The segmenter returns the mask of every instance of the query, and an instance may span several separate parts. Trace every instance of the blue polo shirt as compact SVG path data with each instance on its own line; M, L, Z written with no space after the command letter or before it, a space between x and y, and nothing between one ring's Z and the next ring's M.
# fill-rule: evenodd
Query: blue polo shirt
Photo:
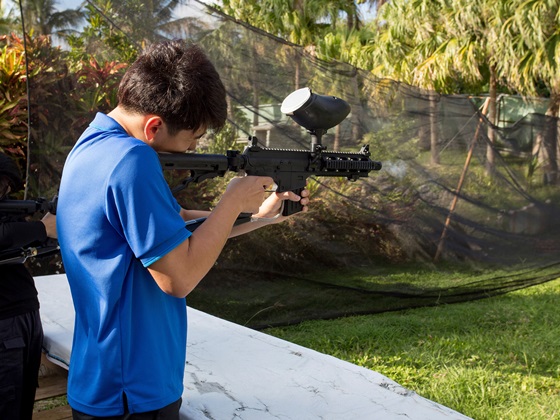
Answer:
M60 186L57 213L57 228L64 266L70 285L76 316L68 383L68 400L72 408L92 416L110 416L124 414L123 393L127 397L129 412L134 413L159 409L179 399L182 395L186 345L187 324L185 300L165 294L157 285L146 268L191 236L179 214L180 209L167 184L156 152L144 142L132 137L113 119L103 114L98 115L82 135L68 156L64 168Z

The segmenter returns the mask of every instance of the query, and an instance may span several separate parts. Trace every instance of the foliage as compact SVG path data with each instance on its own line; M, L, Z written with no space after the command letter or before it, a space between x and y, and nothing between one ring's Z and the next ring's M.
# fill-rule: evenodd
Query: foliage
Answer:
M506 58L500 62L500 67L503 73L508 75L507 81L518 90L530 94L538 94L541 83L545 85L550 94L555 95L560 94L560 80L558 64L560 59L560 5L557 1L543 0L509 0L500 11L504 17L504 22L500 35L500 39L505 42L498 43L497 47Z
M0 34L8 34L12 32L16 32L20 26L16 20L16 12L15 8L7 8L5 3L0 2Z
M76 108L76 113L72 125L78 130L82 130L92 119L96 112L102 112L107 113L117 106L117 96L118 84L128 64L113 62L99 63L93 56L87 61L80 62L79 71L75 72L76 82L76 90L70 93Z
M48 137L47 130L57 130L57 136L51 138L56 144L50 144L57 149L63 141L63 128L69 124L60 110L67 109L66 95L59 95L60 91L67 90L68 76L64 53L59 49L51 47L50 38L43 36L27 37L27 63L23 39L13 35L1 38L5 46L2 52L3 79L2 87L8 87L9 95L4 94L4 101L10 101L3 106L3 114L0 118L0 126L5 127L2 135L10 152L22 158L19 162L24 174L27 166L28 129L33 143L30 147L41 143ZM30 162L31 169L35 171L40 167L45 171L46 182L50 182L60 168L54 167L53 157L46 147L33 155L39 162ZM31 93L29 105L27 95L27 82ZM32 126L28 127L28 119Z
M167 32L189 34L188 25L197 24L194 20L189 18L172 21L174 11L180 4L180 0L158 0L150 1L124 0L120 1L106 0L98 0L94 2L87 2L84 13L86 20L86 24L80 34L70 35L66 39L71 48L71 56L77 62L86 61L93 55L98 62L115 61L123 63L132 63L141 49L153 42L165 39Z
M27 168L28 117L31 124L29 132L31 136L32 159L30 163L31 175L29 180L30 196L53 195L56 189L66 155L95 112L99 110L107 112L116 105L116 88L126 64L111 62L100 64L92 58L86 62L81 62L74 66L78 71L72 73L67 64L67 53L51 45L50 38L45 36L27 37L28 76L26 66L23 40L15 35L0 37L2 48L0 60L0 148L17 159L23 174ZM27 102L27 84L28 79L30 91L30 107ZM61 96L60 92L70 92Z
M104 10L104 18L109 21L114 30L118 30L129 38L128 43L138 47L142 47L153 42L167 38L165 35L167 25L170 24L174 15L174 10L181 4L181 0L149 0L145 1L131 0L121 0L117 1L109 0L96 0L96 6ZM188 19L182 23L189 24L192 22ZM177 25L177 20L173 23Z
M42 35L51 35L55 34L62 35L69 32L71 33L81 20L83 16L81 10L66 9L68 10L57 11L57 0L23 0L14 2L22 6L24 23L27 34ZM17 21L21 23L22 17L18 15Z
M397 116L393 119L385 121L379 130L372 131L365 135L364 142L370 145L371 149L375 151L375 158L383 162L399 160L413 160L417 158L425 148L420 147L419 141L412 131L416 127L418 127L418 123L414 117L409 115L405 116ZM412 139L403 143L402 138L410 137Z
M30 138L28 139L30 151L29 160L28 188L31 196L52 196L56 192L64 161L71 145L75 140L75 133L70 130L73 120L74 103L69 95L61 95L60 92L71 91L75 85L75 80L67 65L67 53L58 47L53 47L49 36L40 36L30 39L27 45L27 53L30 65L30 76L29 80L30 102L29 116L31 123Z
M90 58L98 62L109 61L115 61L125 63L129 63L133 61L137 55L139 50L139 44L135 41L125 32L105 17L116 14L112 1L106 1L101 5L95 6L89 2L85 7L86 24L80 34L70 34L65 38L71 49L70 54L70 58L76 65L83 62L89 62Z
M227 124L220 132L214 134L209 141L209 145L207 149L208 153L225 154L227 150L231 150L235 146L237 139L235 130L231 124Z
M5 35L0 38L2 47L0 58L0 151L20 160L25 159L27 132L27 110L25 58L23 51L23 43L15 35L9 36ZM19 165L25 168L25 161Z
M329 32L322 38L317 41L317 45L316 52L318 57L327 61L338 60L348 63L360 68L366 68L369 63L366 59L364 63L364 45L375 36L368 28L364 28L359 31L355 29L348 31L344 30L340 30Z

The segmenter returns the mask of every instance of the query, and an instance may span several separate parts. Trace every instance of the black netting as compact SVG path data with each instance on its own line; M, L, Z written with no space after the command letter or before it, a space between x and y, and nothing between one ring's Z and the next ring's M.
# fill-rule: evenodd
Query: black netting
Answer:
M295 319L337 316L476 299L559 278L560 225L556 217L559 201L558 181L558 120L546 115L547 100L506 95L497 98L497 125L488 122L488 96L442 95L389 80L339 62L327 62L317 58L311 49L304 49L229 18L199 2L167 2L169 12L127 9L127 1L103 8L103 2L85 1L81 9L90 16L95 14L111 37L110 42L95 42L95 32L88 21L65 31L66 36L89 30L90 43L80 49L74 45L72 59L67 58L72 40L61 35L52 39L36 36L27 38L30 129L29 129L29 154L16 140L28 136L22 128L28 122L12 109L1 113L22 120L13 126L10 138L4 136L2 147L28 167L27 198L55 196L65 155L98 110L107 112L116 104L115 89L127 63L145 44L165 38L183 37L204 46L228 88L229 124L219 135L211 135L198 152L223 153L229 149L241 150L250 134L258 137L261 144L277 148L309 149L311 136L279 110L284 98L298 88L309 87L317 93L345 99L351 106L351 114L322 138L328 150L357 151L362 144L369 144L373 159L383 162L383 170L372 172L368 178L349 183L346 179L310 179L313 202L309 215L231 241L202 288L243 287L249 282L280 282L285 288L309 288L316 293L334 293L352 303L331 314L305 302L304 297L289 296L287 300L302 299L300 311L287 312L284 323ZM480 273L475 279L471 276L449 275L449 284L361 282L358 278L379 273L379 266L417 266L425 270L447 270L454 266ZM191 186L177 195L180 202L188 207L205 208L217 198L226 181L218 179ZM23 45L21 34L2 37L2 47ZM27 112L27 95L22 84L16 86L21 97L18 110ZM185 173L167 173L172 187L180 182ZM45 261L40 261L41 270L64 269ZM329 281L322 273L350 273ZM157 26L145 14L161 13ZM256 316L254 326L270 321ZM61 44L60 49L53 49L53 42Z

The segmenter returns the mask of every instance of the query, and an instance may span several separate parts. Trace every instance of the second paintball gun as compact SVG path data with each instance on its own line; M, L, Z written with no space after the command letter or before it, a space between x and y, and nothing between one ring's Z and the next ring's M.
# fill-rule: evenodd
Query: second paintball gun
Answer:
M52 200L48 200L42 197L32 200L12 200L8 199L0 200L0 220L4 220L17 219L23 217L32 216L37 213L47 213L56 214L58 196L55 196ZM0 265L4 264L23 263L29 258L34 257L44 257L56 254L59 250L59 246L57 241L49 238L46 243L39 246L32 246L21 248L16 248L0 251Z
M38 198L35 200L12 200L8 199L0 200L0 214L4 216L31 216L38 212L43 213L49 212L56 215L56 211L58 196L55 196L52 200L48 200L42 197Z
M350 105L343 100L333 96L317 95L307 87L293 92L282 102L281 111L307 130L311 136L311 146L309 150L276 149L259 146L257 137L249 137L249 142L242 152L235 150L230 150L224 155L185 153L160 153L159 158L163 168L167 170L182 169L190 171L190 177L183 181L180 190L190 183L225 175L229 171L239 172L243 171L248 175L272 177L277 185L277 192L293 191L298 194L303 190L309 176L332 177L344 177L351 181L368 176L371 171L381 169L381 163L370 159L369 147L365 144L357 153L345 152L330 152L322 145L321 138L326 131L342 122L350 112ZM281 214L288 215L301 211L302 207L298 202L286 201ZM240 217L247 219L247 214Z

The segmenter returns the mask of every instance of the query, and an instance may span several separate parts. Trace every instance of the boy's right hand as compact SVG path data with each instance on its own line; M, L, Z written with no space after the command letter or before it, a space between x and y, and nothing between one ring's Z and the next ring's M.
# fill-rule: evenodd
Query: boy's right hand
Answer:
M236 177L231 180L228 185L222 199L232 203L239 208L239 213L249 213L254 214L259 212L259 209L266 197L266 193L268 189L274 182L271 177L251 176L247 176L243 177Z

